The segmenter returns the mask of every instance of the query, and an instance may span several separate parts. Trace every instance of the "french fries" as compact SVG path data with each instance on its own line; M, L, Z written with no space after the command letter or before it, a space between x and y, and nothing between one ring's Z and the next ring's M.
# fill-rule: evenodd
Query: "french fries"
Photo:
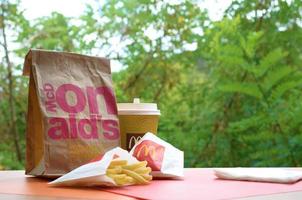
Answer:
M137 163L128 165L127 161L125 160L113 159L115 160L112 160L106 172L107 176L113 179L118 186L123 186L137 184L147 184L152 180L152 176L150 175L151 169L150 167L147 167L147 163L146 161L142 161Z

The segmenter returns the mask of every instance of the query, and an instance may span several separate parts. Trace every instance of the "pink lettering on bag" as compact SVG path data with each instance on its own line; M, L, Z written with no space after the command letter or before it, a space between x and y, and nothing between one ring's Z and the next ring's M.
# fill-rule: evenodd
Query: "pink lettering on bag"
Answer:
M99 114L99 108L97 98L98 95L101 95L104 99L107 111L108 114L112 114L116 115L117 113L116 102L114 96L114 95L111 89L107 87L101 87L95 88L91 87L87 87L87 96L88 100L89 110L91 114Z
M118 122L114 120L103 120L102 122L102 126L104 131L103 133L104 137L111 140L115 140L119 138L120 135L119 134Z
M80 134L82 138L87 139L96 139L98 138L97 127L97 120L96 118L92 118L90 119L80 119L78 123L78 127L79 133ZM87 130L88 129L90 130Z
M43 89L46 96L45 106L47 111L50 112L56 112L56 104L54 89L52 85L48 83L47 83L43 85Z
M84 109L86 105L86 100L85 95L81 89L81 88L72 84L64 84L60 86L59 86L56 92L56 99L58 104L62 109L63 110L68 113L75 113L82 112ZM75 94L76 98L76 104L74 105L70 105L68 104L66 96L67 92L72 92Z
M70 136L73 140L74 139L78 137L77 124L76 118L75 114L70 114L69 116L70 132Z
M49 123L56 126L51 127L48 131L48 134L50 138L55 140L64 139L68 138L68 125L65 119L63 118L59 118L55 117L50 119L49 118Z
M67 117L53 117L47 120L50 125L52 125L48 130L48 135L52 140L71 139L98 139L101 133L106 140L115 140L119 139L119 128L117 120L106 119L102 119L102 115L117 115L117 110L116 103L113 91L107 87L99 87L95 88L90 86L84 89L72 84L61 84L56 90L51 84L47 83L43 85L43 89L45 97L46 112L57 112L57 106L65 112L68 113ZM103 101L105 105L106 109L101 113L98 101ZM89 118L82 118L82 114L83 110L91 112ZM68 95L74 95L74 102L68 100ZM102 132L98 132L101 127ZM89 108L85 109L87 104Z

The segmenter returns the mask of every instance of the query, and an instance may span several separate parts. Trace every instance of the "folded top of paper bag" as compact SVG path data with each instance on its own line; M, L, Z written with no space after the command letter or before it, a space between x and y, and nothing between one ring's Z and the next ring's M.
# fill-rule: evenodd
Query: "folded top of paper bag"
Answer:
M298 181L302 179L302 170L285 169L277 168L217 168L219 169L214 169L214 172L217 177L222 179L241 180L253 181L262 182L289 183L293 183Z

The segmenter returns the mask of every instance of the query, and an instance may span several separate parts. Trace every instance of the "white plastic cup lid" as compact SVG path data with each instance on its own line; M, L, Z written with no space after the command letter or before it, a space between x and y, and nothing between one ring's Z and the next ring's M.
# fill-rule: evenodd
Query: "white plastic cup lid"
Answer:
M121 115L160 115L160 110L158 110L157 105L156 103L140 103L140 99L138 98L134 98L133 103L119 103L117 104L118 110L118 114Z

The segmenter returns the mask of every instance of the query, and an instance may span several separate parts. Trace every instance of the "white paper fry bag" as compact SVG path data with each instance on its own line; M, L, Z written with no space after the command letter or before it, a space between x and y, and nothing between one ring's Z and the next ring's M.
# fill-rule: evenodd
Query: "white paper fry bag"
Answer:
M106 152L100 160L83 165L77 168L55 180L49 183L50 185L71 186L117 186L113 179L106 175L107 168L108 168L111 162L114 158L119 160L127 160L128 164L134 164L140 162L128 153L129 152L118 147L117 147L107 152Z
M148 132L137 142L131 150L130 153L132 155L140 161L148 161L148 166L152 168L152 173L151 173L153 177L163 177L176 178L180 178L184 176L183 172L184 164L184 153L170 144L164 141L153 134Z

